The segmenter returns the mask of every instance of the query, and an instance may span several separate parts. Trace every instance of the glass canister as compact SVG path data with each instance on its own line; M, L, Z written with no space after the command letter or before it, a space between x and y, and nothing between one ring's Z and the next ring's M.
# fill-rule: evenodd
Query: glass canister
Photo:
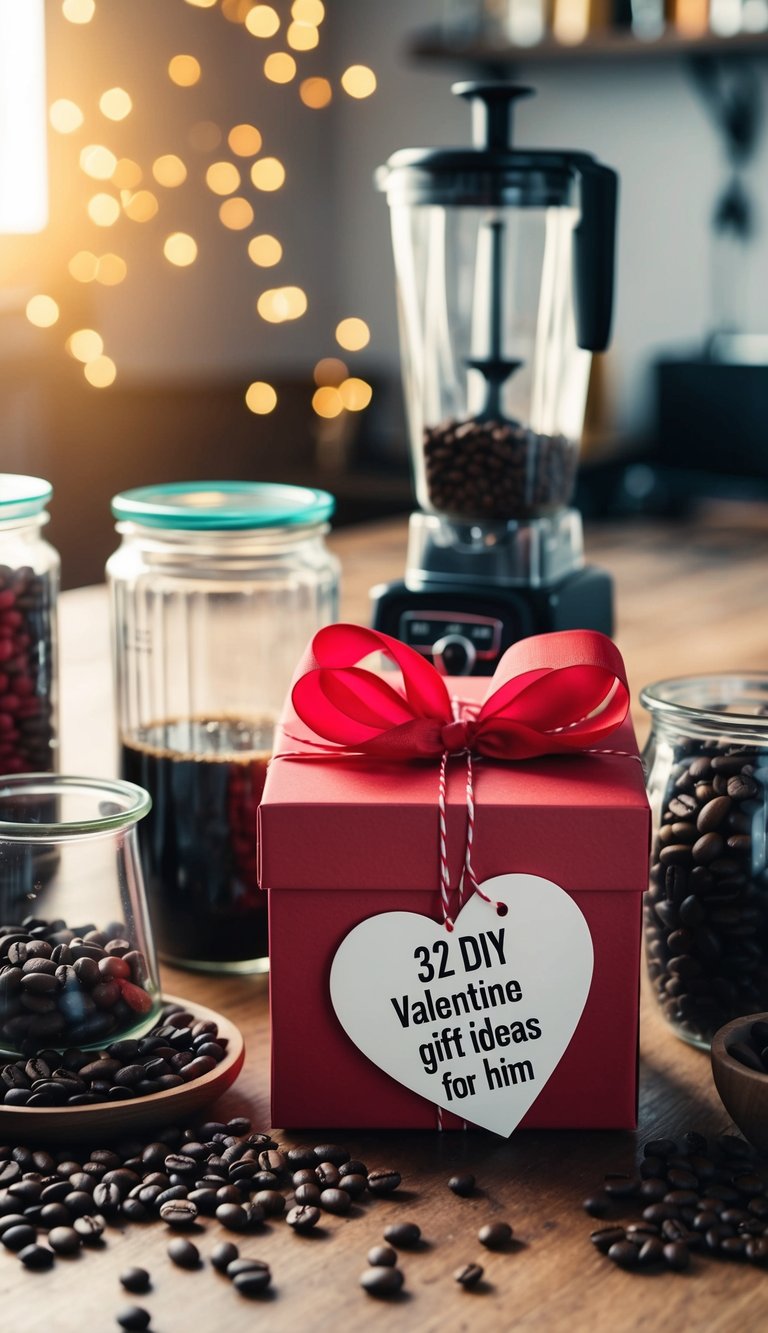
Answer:
M211 971L263 971L268 967L267 904L257 884L256 810L261 797L276 722L296 664L314 631L337 618L338 563L324 543L335 500L325 492L292 486L243 482L194 482L143 488L119 494L111 504L123 542L108 562L122 775L148 788L154 807L142 830L141 847L155 937L162 957L176 964Z
M672 679L648 686L639 696L652 717L652 730L645 755L654 824L649 891L646 902L646 956L651 982L665 1016L682 1039L706 1049L719 1026L736 1017L768 1009L768 875L766 853L766 788L768 777L768 674L749 673Z
M58 766L57 703L57 645L56 616L60 564L57 552L42 536L42 528L50 520L45 507L53 488L44 479L16 474L0 474L0 774L53 770Z
M33 1054L41 1050L98 1047L119 1037L139 1035L150 1028L159 1014L159 987L135 829L151 805L146 791L126 782L42 774L23 774L0 778L0 1053Z

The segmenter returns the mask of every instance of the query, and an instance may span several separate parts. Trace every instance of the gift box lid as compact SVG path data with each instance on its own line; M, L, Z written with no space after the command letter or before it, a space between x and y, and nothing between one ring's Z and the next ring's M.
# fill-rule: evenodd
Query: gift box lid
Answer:
M318 739L300 721L288 701L278 733L258 816L261 887L272 889L416 890L439 885L438 760L401 761L325 756L306 742ZM475 814L473 863L478 880L513 871L540 874L570 890L643 891L647 886L650 815L633 727L628 719L603 748L624 753L558 755L511 763L482 759L472 760ZM447 849L455 883L464 859L467 819L467 757L459 755L448 761L446 803ZM449 693L469 702L482 699L488 684L482 678L447 678Z

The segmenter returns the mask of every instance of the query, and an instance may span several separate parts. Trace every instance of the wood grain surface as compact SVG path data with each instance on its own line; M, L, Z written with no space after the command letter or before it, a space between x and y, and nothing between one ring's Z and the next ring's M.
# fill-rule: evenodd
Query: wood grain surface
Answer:
M639 1146L650 1137L679 1136L690 1127L712 1134L733 1128L712 1083L708 1056L671 1036L645 992L642 1007L640 1126L637 1133L527 1132L504 1141L485 1133L340 1133L337 1137L372 1167L396 1166L404 1183L396 1197L358 1206L345 1218L325 1217L319 1235L303 1239L278 1222L240 1243L241 1253L268 1261L273 1271L274 1295L249 1303L207 1264L197 1273L174 1269L165 1254L169 1236L163 1224L109 1229L105 1249L58 1262L50 1274L27 1274L11 1254L0 1252L0 1283L5 1326L65 1330L116 1328L114 1312L129 1300L150 1309L155 1333L215 1333L261 1326L276 1330L442 1330L536 1330L542 1333L615 1333L662 1329L724 1333L768 1328L768 1273L747 1266L695 1259L688 1273L643 1276L618 1270L594 1250L587 1237L594 1224L581 1209L581 1200L600 1186L605 1171L630 1171ZM768 513L761 508L714 508L688 524L626 523L588 533L588 554L616 577L619 644L626 658L633 695L650 680L681 674L743 668L768 668ZM62 767L68 771L104 774L115 771L106 600L103 589L82 589L62 597ZM217 1105L220 1118L246 1113L257 1128L268 1128L269 1043L266 978L210 977L166 968L165 989L225 1013L245 1034L247 1055L243 1074ZM367 620L369 585L402 574L406 525L390 522L343 531L332 542L343 563L343 617ZM426 1240L421 1250L402 1255L406 1292L392 1303L373 1301L357 1286L368 1249L394 1219L418 1221ZM477 1241L478 1227L491 1220L508 1220L521 1243L504 1254L484 1251ZM147 1297L127 1298L116 1277L130 1263L150 1269L154 1288ZM450 1276L458 1264L481 1261L487 1282L473 1293L461 1291ZM447 1189L447 1178L458 1170L473 1170L480 1186L475 1198L459 1199ZM277 1137L286 1144L329 1141L326 1128ZM208 1220L197 1244L205 1257L223 1233ZM641 711L634 703L639 732L647 730Z

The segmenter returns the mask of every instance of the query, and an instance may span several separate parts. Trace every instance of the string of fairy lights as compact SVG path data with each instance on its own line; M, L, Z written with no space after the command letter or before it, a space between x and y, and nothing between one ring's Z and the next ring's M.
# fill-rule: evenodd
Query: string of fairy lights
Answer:
M218 202L218 219L225 230L245 235L247 254L257 273L288 267L279 236L254 229L256 212L248 193L257 198L279 192L286 179L286 165L270 152L258 127L245 122L226 129L211 120L191 123L186 139L193 153L214 155L202 174L205 185ZM376 75L367 65L351 65L341 74L337 89L327 77L301 77L301 56L319 47L325 10L322 0L295 0L283 15L273 5L246 0L176 0L193 8L217 11L218 16L241 27L246 40L277 47L263 54L263 77L273 84L295 85L300 102L311 110L323 110L338 93L360 101L376 91ZM200 167L175 153L166 153L145 164L120 154L104 142L88 142L80 148L76 163L87 189L86 213L96 235L119 235L121 222L148 223L162 211L164 192L180 188ZM337 354L320 357L314 368L313 411L322 419L365 410L372 398L371 385L350 373L347 363ZM93 241L93 249L78 249L69 259L66 272L74 283L116 287L129 277L126 257ZM95 328L74 328L65 338L66 351L81 364L85 380L95 388L107 388L116 380L118 368ZM301 319L309 307L307 292L288 282L259 289L255 302L255 316L269 325ZM134 100L124 87L107 87L98 98L99 140L114 138L117 128L134 112ZM85 109L72 98L59 97L48 107L51 131L76 143L88 133ZM174 230L161 239L164 261L183 270L198 261L198 243L192 230ZM45 329L67 323L61 302L42 292L32 296L25 307L28 322ZM348 315L337 323L333 334L338 350L354 354L369 345L370 329L362 318ZM203 74L203 64L194 53L178 52L168 62L166 76L179 90L196 86ZM268 415L278 406L278 392L270 382L256 379L245 389L245 405L256 415ZM97 17L99 0L61 0L62 18L74 25L87 25Z

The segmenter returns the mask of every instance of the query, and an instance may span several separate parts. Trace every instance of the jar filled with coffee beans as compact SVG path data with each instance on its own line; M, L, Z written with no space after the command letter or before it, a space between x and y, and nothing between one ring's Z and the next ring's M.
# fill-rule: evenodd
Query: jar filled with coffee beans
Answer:
M45 507L53 492L50 484L43 479L17 474L0 474L0 774L51 771L57 767L57 652L56 613L60 564L57 552L41 535L49 517Z
M137 823L150 810L150 799L145 790L127 782L41 774L0 776L0 1055L33 1056L42 1051L100 1048L126 1036L140 1036L156 1022L160 1007L158 973L150 930L136 834Z
M706 1049L717 1029L729 1020L768 1008L768 866L766 854L768 763L768 674L715 675L667 680L648 686L639 696L652 717L652 731L645 755L654 821L649 887L645 907L646 951L650 980L666 1018L681 1038Z

